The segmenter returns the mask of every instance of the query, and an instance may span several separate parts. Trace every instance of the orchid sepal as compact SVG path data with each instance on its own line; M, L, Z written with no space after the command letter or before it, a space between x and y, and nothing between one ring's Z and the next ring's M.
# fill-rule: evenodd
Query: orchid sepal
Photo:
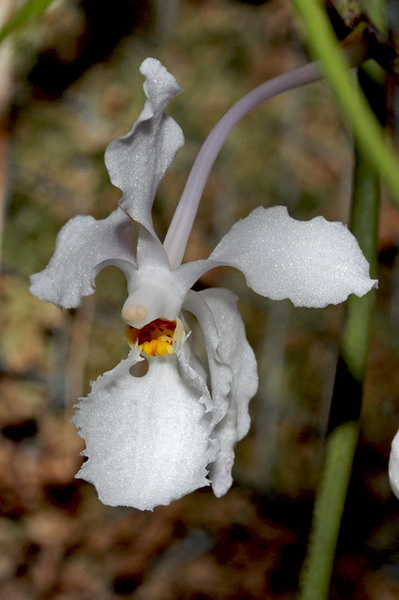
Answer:
M184 137L181 129L173 119L164 112L168 104L181 90L175 79L157 59L148 58L141 64L140 71L147 78L143 87L147 98L144 108L129 133L112 141L106 149L105 161L112 183L124 193L118 204L131 218L142 225L156 237L151 214L152 206L159 183L172 164L178 151L184 143Z
M259 207L251 212L249 216L238 221L222 239L208 259L218 265L232 266L242 271L249 287L258 293L273 300L290 299L295 306L322 308L329 304L337 304L345 301L351 293L362 296L378 285L376 280L370 279L368 263L360 249L357 240L345 225L339 222L331 222L319 216L307 221L299 221L290 217L286 207L277 206L267 209Z
M83 297L90 295L95 291L95 278L101 269L110 265L116 266L123 271L129 282L136 271L136 263L130 239L131 225L131 220L122 210L117 209L105 219L97 220L90 216L77 216L71 219L60 231L57 238L56 249L47 267L42 271L31 276L31 282L30 291L40 299L52 303L61 308L74 308L80 305Z

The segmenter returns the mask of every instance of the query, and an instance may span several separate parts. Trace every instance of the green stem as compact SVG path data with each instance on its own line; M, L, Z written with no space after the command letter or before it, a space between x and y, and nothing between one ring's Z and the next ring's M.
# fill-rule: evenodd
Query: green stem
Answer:
M320 482L316 497L312 528L307 555L300 579L300 600L327 600L335 553L358 436L364 377L366 370L369 342L371 334L374 292L372 292L361 298L352 295L348 300L346 315L340 342L340 354L338 362ZM356 147L351 224L351 228L371 266L371 275L375 277L376 267L378 218L379 206L379 179L369 161L360 150Z
M356 447L358 436L358 427L356 422L349 422L342 425L331 434L326 444L325 451L325 458L313 515L313 523L308 552L301 575L299 600L327 600L331 575L339 529L345 502L347 486L350 476L354 452Z
M0 30L0 43L10 35L28 22L31 18L38 16L46 10L49 5L54 1L52 0L27 0L9 20L4 25Z
M344 114L348 119L358 144L364 154L380 176L391 189L395 197L394 199L399 205L399 165L396 153L387 143L383 132L364 97L357 89L348 71L323 5L319 0L293 0L294 5L302 18L310 46L318 58L328 80L338 99Z

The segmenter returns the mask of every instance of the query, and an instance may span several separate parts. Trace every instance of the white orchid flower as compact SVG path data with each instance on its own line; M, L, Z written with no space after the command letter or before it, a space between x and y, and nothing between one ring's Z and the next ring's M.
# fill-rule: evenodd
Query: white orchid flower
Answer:
M108 145L105 158L112 182L124 192L118 207L107 219L97 221L89 216L77 216L64 226L58 236L56 250L46 270L32 276L31 291L39 298L67 308L78 307L83 297L95 292L95 275L108 264L123 270L127 280L128 296L122 310L131 349L128 357L94 383L90 394L79 402L73 420L86 444L86 459L77 476L94 484L103 503L149 509L169 502L210 483L217 497L225 494L231 485L235 445L249 430L248 403L256 392L258 383L255 357L245 337L244 325L236 306L236 296L226 289L214 289L196 292L190 289L200 276L215 266L226 265L240 269L253 290L272 299L289 298L297 306L321 307L342 302L352 293L362 296L376 284L369 277L367 263L355 239L344 225L318 217L308 222L300 222L291 218L284 207L258 208L231 228L207 259L181 264L187 240L207 174L229 130L242 114L269 96L295 85L283 77L276 87L249 95L246 103L239 104L222 123L223 133L211 134L196 162L164 243L160 242L152 225L151 210L158 184L184 142L181 128L164 112L169 101L181 90L173 77L156 59L146 59L140 69L146 79L144 90L147 98L143 111L130 132ZM203 366L194 355L183 312L192 312L201 327L208 365ZM131 246L130 231L133 220L141 226L136 250ZM142 360L148 361L148 373L139 377L133 367ZM317 78L315 70L304 68L299 84Z

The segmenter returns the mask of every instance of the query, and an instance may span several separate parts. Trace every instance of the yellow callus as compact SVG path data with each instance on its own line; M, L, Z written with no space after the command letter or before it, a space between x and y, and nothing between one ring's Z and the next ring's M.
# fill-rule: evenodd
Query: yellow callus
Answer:
M164 319L157 319L147 324L141 329L137 329L131 326L126 327L125 336L130 348L137 344L141 353L150 357L161 356L175 353L173 342L179 341L182 337L184 332L184 327L182 321L177 318L175 322Z
M167 354L174 354L175 352L172 343L172 339L167 336L162 336L163 339L153 339L149 342L145 342L141 346L140 350L147 355L153 357L158 355L163 356Z

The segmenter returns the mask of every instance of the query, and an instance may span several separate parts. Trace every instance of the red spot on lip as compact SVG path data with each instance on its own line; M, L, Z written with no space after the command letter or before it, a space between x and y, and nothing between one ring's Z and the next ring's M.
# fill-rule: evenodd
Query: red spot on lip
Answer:
M137 341L139 345L157 338L162 335L167 335L172 338L176 328L176 322L160 318L154 320L146 325L141 329L137 329L129 325L129 337L128 335L129 342L133 345Z

